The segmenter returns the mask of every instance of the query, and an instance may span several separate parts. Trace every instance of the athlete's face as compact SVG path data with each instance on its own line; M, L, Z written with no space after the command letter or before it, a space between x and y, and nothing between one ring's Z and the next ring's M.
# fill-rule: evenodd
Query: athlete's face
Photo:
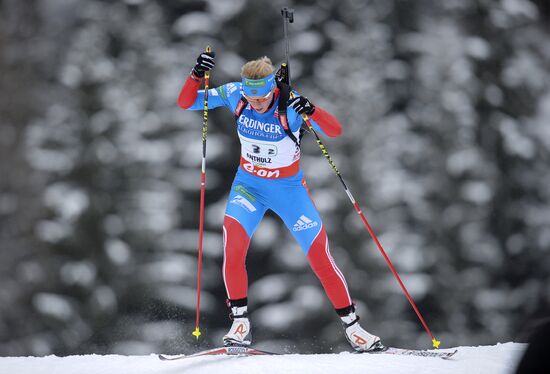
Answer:
M273 97L273 90L265 96L257 97L259 96L246 96L245 94L245 97L253 109L260 113L265 113L269 108L271 104Z

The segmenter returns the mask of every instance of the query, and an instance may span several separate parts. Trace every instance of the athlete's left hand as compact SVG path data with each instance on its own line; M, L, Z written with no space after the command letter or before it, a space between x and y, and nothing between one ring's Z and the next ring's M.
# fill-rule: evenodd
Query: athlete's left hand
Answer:
M303 96L299 96L289 100L287 103L287 107L292 108L296 113L300 115L304 114L309 116L313 114L315 110L315 106L305 97Z

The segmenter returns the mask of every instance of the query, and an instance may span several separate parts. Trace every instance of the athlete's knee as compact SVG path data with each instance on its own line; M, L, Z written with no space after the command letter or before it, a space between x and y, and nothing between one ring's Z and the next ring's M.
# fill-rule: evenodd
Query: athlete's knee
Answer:
M230 266L237 265L243 262L247 252L250 240L243 226L234 218L226 215L224 218L223 231L223 235L224 255L226 263L226 266Z
M310 265L319 278L329 278L333 276L337 276L336 265L332 257L330 252L328 238L323 227L319 234L312 244L308 251L307 258Z
M330 262L329 257L330 254L328 244L328 238L325 231L324 227L321 227L320 231L312 243L307 251L307 258L310 263L312 267L318 267L323 266Z

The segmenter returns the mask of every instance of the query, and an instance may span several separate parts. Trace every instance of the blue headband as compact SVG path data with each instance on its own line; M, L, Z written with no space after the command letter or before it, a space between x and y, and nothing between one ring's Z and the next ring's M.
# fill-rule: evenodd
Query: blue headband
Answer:
M267 96L276 86L275 78L274 74L271 74L266 77L261 79L254 79L242 78L242 85L243 91L246 96L255 96L253 97L261 96L259 97Z

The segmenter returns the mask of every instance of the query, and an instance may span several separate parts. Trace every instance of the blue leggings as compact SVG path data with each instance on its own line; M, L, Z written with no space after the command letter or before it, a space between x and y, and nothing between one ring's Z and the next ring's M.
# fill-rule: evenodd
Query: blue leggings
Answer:
M231 189L225 214L237 220L243 226L248 236L252 236L266 211L270 209L281 218L301 247L306 256L313 241L320 231L322 226L321 218L309 195L305 181L301 172L291 178L273 179L265 179L251 175L239 168Z
M229 299L233 300L246 298L248 283L245 261L250 239L266 211L270 209L280 217L300 245L312 268L322 284L329 298L336 309L347 307L352 304L344 276L336 265L330 253L328 239L319 214L310 197L302 172L288 178L275 179L266 179L254 176L239 168L231 189L224 220L224 280Z

